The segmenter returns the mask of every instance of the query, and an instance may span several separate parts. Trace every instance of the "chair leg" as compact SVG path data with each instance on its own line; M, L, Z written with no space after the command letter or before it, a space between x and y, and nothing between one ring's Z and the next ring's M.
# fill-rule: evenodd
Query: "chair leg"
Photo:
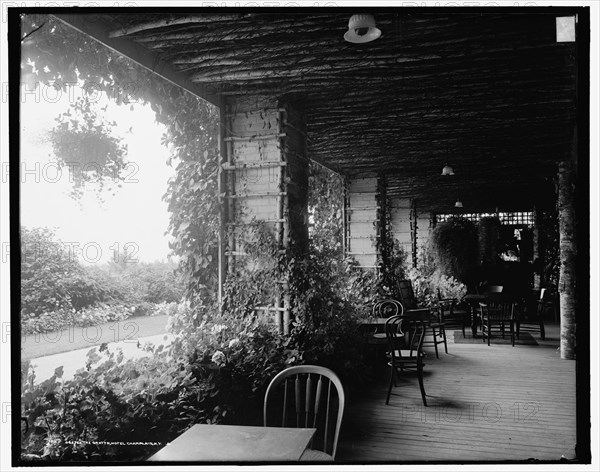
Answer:
M540 336L542 340L545 340L545 328L544 324L543 319L540 318Z
M421 364L417 368L419 385L424 406L427 406L426 397L424 386L423 377L423 369Z
M395 368L392 364L392 366L390 366L390 376L386 400L385 404L388 406L392 388L392 384L395 384Z
M436 358L439 359L439 357L437 345L438 344L437 340L437 336L436 331L434 327L431 328L432 331L433 341L435 352Z
M510 323L510 332L512 347L516 346L515 345L515 336L514 327L514 323L512 320Z
M447 355L448 353L447 342L445 328L443 325L440 329L441 332L443 336L443 341L445 352Z

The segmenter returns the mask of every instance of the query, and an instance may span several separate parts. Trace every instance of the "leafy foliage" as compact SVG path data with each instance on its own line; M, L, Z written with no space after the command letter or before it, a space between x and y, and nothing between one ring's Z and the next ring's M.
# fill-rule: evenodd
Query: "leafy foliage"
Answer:
M479 220L478 224L479 246L479 259L482 264L495 264L498 260L498 251L499 231L501 223L499 218L494 216L495 217L484 217Z
M443 274L454 277L458 280L468 285L474 282L473 279L477 265L478 253L478 242L477 229L473 222L464 218L452 217L436 226L432 233L430 241L433 254L433 263Z
M27 418L30 429L23 439L23 459L60 461L77 460L143 460L165 442L174 438L193 423L216 421L218 416L210 386L195 382L190 366L170 356L160 347L149 349L152 355L135 361L124 359L122 352L108 352L104 347L88 351L86 368L78 371L72 380L62 380L63 369L59 367L51 378L40 383L35 383L35 371L25 366L22 387L22 415ZM151 442L149 445L134 445L140 442Z
M21 273L21 315L22 329L25 334L63 329L72 326L89 326L122 319L135 315L151 314L156 303L180 302L183 293L183 284L174 271L176 267L170 263L138 263L124 267L113 263L102 266L82 266L77 259L77 255L58 239L52 231L46 228L22 228L21 237L23 250Z
M329 253L331 257L339 259L343 257L342 248L343 229L344 181L341 176L312 162L309 166L309 179L308 202L309 211L312 215L310 233L310 241L311 247L320 252Z
M399 298L398 290L400 281L406 279L407 262L407 254L398 240L394 237L392 225L392 206L390 198L386 191L383 179L379 179L379 186L377 194L378 202L378 213L375 224L379 238L375 239L375 244L378 254L378 264L380 268L379 281L377 285L378 297L383 298L390 297L395 298Z
M366 367L363 363L360 350L362 340L358 326L360 317L367 314L368 306L364 304L364 294L347 290L352 283L356 283L354 268L344 260L331 260L326 253L314 251L306 258L294 261L292 270L295 275L291 279L293 326L291 338L302 358L302 363L312 363L328 367L338 374L350 391L364 386L367 374Z
M21 292L22 308L29 313L39 313L64 308L70 309L72 305L72 288L71 281L76 280L81 274L81 269L76 256L60 241L56 240L54 232L46 228L37 228L29 229L21 227L22 256L21 261Z
M454 278L446 275L437 270L428 274L419 268L413 268L408 271L408 277L411 281L412 286L419 306L428 307L432 307L437 305L439 301L439 296L443 299L453 299L460 300L467 294L467 289L465 285Z
M187 283L187 294L189 298L214 296L217 289L217 277L220 201L218 189L218 172L219 164L218 141L218 114L216 110L197 98L177 89L175 98L168 99L179 113L175 115L168 115L160 105L153 105L159 120L164 122L168 130L163 142L169 143L173 153L173 160L177 161L176 174L169 182L164 199L168 201L168 209L171 215L169 230L174 239L170 249L180 257L180 270Z
M127 146L123 143L123 139L117 136L114 129L116 122L108 122L98 111L94 103L86 95L77 98L68 111L58 116L55 120L57 124L50 132L50 140L58 163L63 166L68 166L70 171L70 177L73 183L71 194L74 198L81 198L87 183L97 184L98 190L97 194L100 198L105 185L109 184L109 190L115 191L113 185L122 186L120 182L125 179L124 172L126 165Z
M63 330L75 326L87 327L90 326L96 326L108 322L124 320L133 315L135 309L122 305L114 305L98 304L93 306L89 306L79 310L62 308L57 310L34 315L23 313L21 317L21 327L22 333L26 335L36 333L42 333Z

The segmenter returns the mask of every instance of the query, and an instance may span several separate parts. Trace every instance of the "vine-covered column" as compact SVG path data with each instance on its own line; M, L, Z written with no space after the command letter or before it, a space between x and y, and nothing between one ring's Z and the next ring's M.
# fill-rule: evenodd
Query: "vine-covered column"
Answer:
M269 228L274 236L280 254L284 255L291 245L295 251L306 252L308 245L308 210L307 206L308 176L308 161L306 155L304 114L289 103L280 103L276 97L258 96L229 97L225 102L221 118L223 150L222 161L222 185L223 189L222 222L225 232L221 252L228 275L233 276L236 265L253 265L244 249L250 237L249 225L259 223ZM287 333L290 325L289 274L282 270L279 279L271 282L279 287L275 300L265 298L255 309L273 315L281 332Z
M413 250L416 243L416 221L414 218L416 215L416 211L413 211L413 202L411 199L399 198L390 198L390 204L389 208L390 216L390 226L389 230L391 234L391 238L399 244L399 248L407 255L407 263L413 264L415 255Z
M575 228L576 219L575 208L575 170L573 161L566 160L559 163L558 178L558 214L559 224L560 258L559 294L560 298L560 350L562 359L575 359L576 311L577 302L576 293L576 270L577 242Z

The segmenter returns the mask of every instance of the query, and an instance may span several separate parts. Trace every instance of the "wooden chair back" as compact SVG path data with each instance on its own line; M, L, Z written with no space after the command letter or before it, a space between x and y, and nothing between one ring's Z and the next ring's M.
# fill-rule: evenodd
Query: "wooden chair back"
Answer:
M508 321L514 319L514 311L515 303L498 298L497 300L486 303L481 302L479 303L481 314L484 319L489 319L490 315L495 320L501 320Z
M409 310L417 307L416 299L414 293L411 281L409 280L402 280L398 282L398 289L399 293L400 301L406 310Z
M388 341L388 348L393 362L402 360L402 351L408 354L408 357L414 357L419 358L422 356L423 344L426 328L426 324L427 320L422 316L404 316L395 316L390 318L386 321L385 330Z
M345 405L345 393L341 382L337 375L329 369L321 366L308 365L290 367L277 374L270 383L266 391L264 399L263 418L264 426L277 425L283 427L316 428L317 432L308 448L323 451L334 459L337 451L337 446Z
M404 311L403 305L395 299L385 299L376 302L373 307L372 316L376 318L388 318L392 316L402 315Z

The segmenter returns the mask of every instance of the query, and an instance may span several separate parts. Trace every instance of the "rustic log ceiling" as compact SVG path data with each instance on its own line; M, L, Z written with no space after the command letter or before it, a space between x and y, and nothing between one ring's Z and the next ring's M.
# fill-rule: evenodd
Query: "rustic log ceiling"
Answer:
M272 94L296 102L306 113L309 157L347 176L385 175L392 195L415 198L419 209L450 213L457 196L464 202L463 212L528 209L544 201L551 202L557 162L572 155L573 128L576 116L576 43L556 43L555 19L558 12L531 8L507 11L502 9L388 9L373 10L382 38L368 44L352 44L342 40L351 14L359 12L348 9L298 10L224 10L149 14L113 14L103 19L112 26L108 36L136 42L187 76L192 82L214 86L224 95ZM452 177L441 177L441 168L448 161L457 173Z

